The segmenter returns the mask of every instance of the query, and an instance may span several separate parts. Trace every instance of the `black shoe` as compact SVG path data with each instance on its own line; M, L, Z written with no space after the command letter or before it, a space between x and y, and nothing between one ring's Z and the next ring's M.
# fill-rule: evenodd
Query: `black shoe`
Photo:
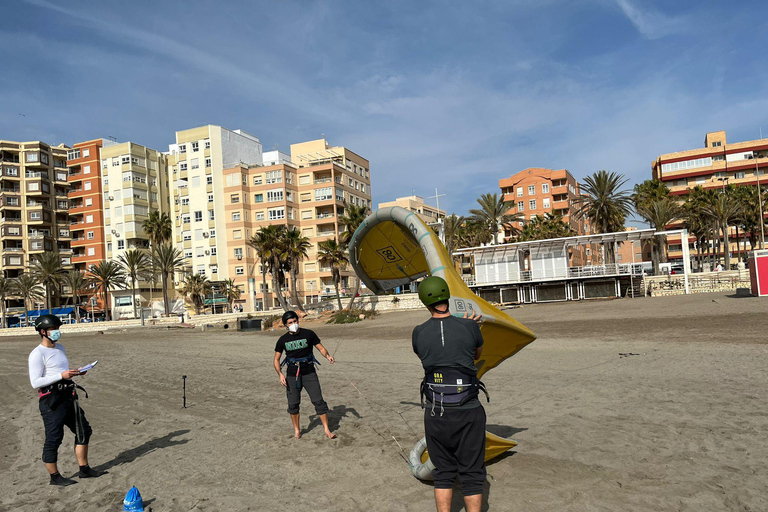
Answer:
M95 478L103 475L107 473L106 471L95 470L89 466L81 466L79 472L79 478Z
M56 473L52 475L51 474L50 485L63 486L67 486L72 485L77 483L77 481L70 479L64 477L58 473Z

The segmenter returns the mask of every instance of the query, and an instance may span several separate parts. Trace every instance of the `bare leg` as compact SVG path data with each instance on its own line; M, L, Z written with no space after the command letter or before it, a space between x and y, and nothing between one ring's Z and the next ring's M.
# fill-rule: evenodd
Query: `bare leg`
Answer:
M51 475L56 473L58 472L57 463L45 463L46 468Z
M482 504L482 494L475 494L477 495L465 496L464 499L466 512L480 512Z
M75 445L75 453L79 466L88 466L88 445Z
M445 489L441 489L435 488L434 490L436 506L437 512L450 512L452 497L452 488Z
M300 439L302 434L301 433L299 423L300 425L300 414L298 413L296 414L291 414L291 420L294 428L295 434L295 439Z
M327 414L320 414L319 417L323 426L325 431L325 435L330 439L335 439L337 436L331 432L329 428Z

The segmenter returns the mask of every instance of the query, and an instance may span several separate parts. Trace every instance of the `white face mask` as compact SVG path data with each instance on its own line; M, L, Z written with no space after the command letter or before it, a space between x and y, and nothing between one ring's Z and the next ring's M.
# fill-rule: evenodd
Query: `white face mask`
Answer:
M299 326L298 323L295 323L288 326L289 331L293 333L295 333L299 330Z

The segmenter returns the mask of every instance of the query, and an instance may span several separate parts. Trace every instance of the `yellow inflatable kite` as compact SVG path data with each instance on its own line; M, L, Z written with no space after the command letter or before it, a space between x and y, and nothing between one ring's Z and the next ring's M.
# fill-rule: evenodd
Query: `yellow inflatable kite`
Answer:
M484 340L484 347L481 359L476 362L479 377L516 353L537 338L533 332L506 314L474 294L466 285L455 269L451 258L435 233L414 213L400 207L390 207L378 210L366 218L354 234L350 243L350 260L357 275L369 289L378 294L412 282L428 275L436 275L446 280L451 293L450 310L456 316L476 312L482 315L483 321L481 328ZM425 452L426 443L423 438L412 450L410 459L412 472L419 479L430 480L433 467ZM486 432L486 462L517 445L514 441Z

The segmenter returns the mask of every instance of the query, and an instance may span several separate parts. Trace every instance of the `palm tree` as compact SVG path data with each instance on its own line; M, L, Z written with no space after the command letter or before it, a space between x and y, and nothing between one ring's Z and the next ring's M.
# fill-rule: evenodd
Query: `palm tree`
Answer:
M137 302L136 291L136 285L137 281L147 278L150 270L151 259L146 252L139 249L131 249L122 253L118 259L118 263L122 266L127 278L131 281L132 294L134 305L134 317L137 316L136 306L140 299ZM141 317L141 324L144 325L144 316L142 312Z
M542 216L537 216L532 219L526 224L518 237L518 241L528 241L567 237L576 235L574 231L563 219L563 215L546 213Z
M197 315L199 315L201 309L204 305L205 296L211 294L212 286L206 275L190 274L185 277L182 287L178 289L179 293L186 299L190 300L194 306Z
M715 195L709 202L704 209L705 213L710 217L718 228L722 232L723 248L725 264L725 269L730 271L730 249L728 228L741 214L743 208L741 203L737 201L732 194L726 192L722 192Z
M444 232L445 246L449 254L452 255L458 245L462 227L466 221L466 218L462 216L457 216L456 214L452 214L444 218Z
M631 212L632 200L628 192L622 189L627 180L624 176L616 173L601 170L585 178L584 183L580 185L581 195L574 201L578 208L575 214L576 219L587 218L594 228L598 229L600 233L614 232L623 230L625 219ZM606 248L606 263L615 263L615 242L609 242Z
M61 283L62 276L65 272L62 266L60 255L56 252L44 252L36 257L30 269L31 274L45 287L45 304L50 313L52 306L52 295L54 290L58 288Z
M260 272L262 276L263 283L262 284L262 303L264 311L268 309L267 301L268 297L268 290L266 276L269 271L268 259L265 252L266 244L267 242L264 233L260 230L247 242L255 251L257 256L261 262L260 267Z
M291 288L292 297L299 310L304 311L299 297L296 284L301 262L304 259L308 257L308 249L312 247L308 237L303 236L299 230L295 228L291 228L283 232L283 242L285 249L285 254L288 260L290 270Z
M664 195L661 199L657 199L641 202L637 210L638 214L646 220L654 229L664 231L667 225L684 217L684 213L680 206L672 199ZM654 274L659 274L659 262L660 256L663 263L667 260L665 251L666 243L666 236L654 236L652 256ZM687 244L689 240L685 239L680 242Z
M155 248L158 247L170 239L172 235L172 223L168 214L157 211L149 212L148 218L142 222L142 227L149 238L151 248Z
M458 242L458 248L476 247L482 244L490 243L493 238L491 233L487 230L483 224L475 221L470 218L466 220L459 233Z
M14 291L14 281L11 279L3 277L0 273L0 305L1 321L0 328L7 328L6 319L6 301L9 295L13 295Z
M62 276L62 284L69 288L72 298L73 307L75 312L76 323L80 323L80 303L79 299L80 291L86 288L88 281L83 272L76 270L71 270Z
M318 258L321 264L331 268L332 275L338 303L339 311L342 311L342 306L339 288L339 284L341 280L340 271L344 269L349 261L346 252L346 246L338 241L334 238L323 241L318 244Z
M282 308L287 312L290 308L281 292L284 280L283 269L285 254L284 240L283 233L287 227L283 225L270 225L261 227L253 238L249 242L259 253L262 260L262 266L266 262L270 273L272 274L273 290L276 299Z
M634 190L631 196L635 209L646 207L650 204L658 200L668 197L670 192L669 188L664 183L657 179L651 179L635 185Z
M110 321L110 313L109 290L117 288L122 288L126 286L125 274L122 267L114 261L101 261L96 264L91 265L89 269L89 279L96 289L101 291L104 300L105 316L106 321Z
M169 243L163 243L157 247L152 256L152 260L154 265L155 271L161 275L165 315L168 316L170 313L167 290L168 286L168 278L176 272L184 269L184 259L183 254Z
M524 220L524 216L516 211L511 210L513 203L505 202L502 195L486 193L481 195L477 202L481 207L478 209L473 209L469 210L472 220L484 226L492 236L494 244L498 244L498 233L500 229L507 228L514 232L518 231L516 224Z
M222 292L225 297L227 301L228 308L230 313L232 312L233 306L234 301L239 299L241 295L241 291L240 289L233 279L227 279L222 284L223 288Z
M29 326L29 306L30 302L39 301L43 299L45 295L45 290L35 276L28 273L24 273L13 279L13 285L14 295L18 296L23 300L25 313L25 326Z
M348 246L354 233L359 228L370 213L369 207L358 206L351 204L347 208L347 215L339 217L338 221L340 225L345 226L345 230L341 236L342 242ZM347 309L351 310L354 302L360 290L360 281L357 277L355 287Z

